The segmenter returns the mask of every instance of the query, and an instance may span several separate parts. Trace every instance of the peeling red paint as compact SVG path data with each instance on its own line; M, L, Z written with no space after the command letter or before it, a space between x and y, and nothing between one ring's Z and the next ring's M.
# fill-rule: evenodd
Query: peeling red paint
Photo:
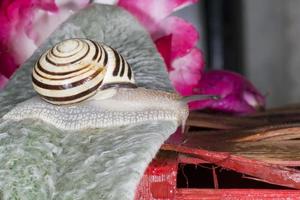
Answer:
M175 198L176 190L176 181L178 166L177 158L177 154L172 154L171 157L167 157L159 155L150 164L146 170L143 176L137 189L135 199L137 200L144 199L151 200L162 199L166 200L170 199L170 200Z

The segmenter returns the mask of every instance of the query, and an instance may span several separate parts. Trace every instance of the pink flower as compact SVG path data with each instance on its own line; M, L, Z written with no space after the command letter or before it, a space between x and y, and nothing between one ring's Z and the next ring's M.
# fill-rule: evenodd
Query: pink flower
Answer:
M242 114L252 113L259 110L263 109L265 106L265 97L261 95L259 91L247 80L239 74L232 72L221 70L216 70L203 73L202 78L198 84L198 87L194 91L195 93L200 94L212 94L220 96L221 100L207 100L190 103L190 109L207 109L224 112Z
M169 75L173 85L176 89L181 95L186 96L194 94L193 90L196 86L197 88L198 83L202 76L204 63L202 54L199 49L195 48L193 48L189 53L182 57L180 57L176 59L172 62L172 70L169 71Z
M126 9L130 12L146 27L155 43L158 50L162 56L166 64L170 79L174 87L180 94L185 96L199 93L204 94L216 94L223 98L219 101L209 100L195 102L190 104L190 109L203 109L205 108L220 111L234 113L250 113L262 108L265 106L265 99L255 88L250 82L240 75L232 72L222 71L215 71L204 73L204 66L205 64L203 55L199 49L195 47L199 38L198 32L193 25L180 18L174 16L170 16L173 12L186 6L197 2L197 0L119 0L118 5Z
M5 75L6 77L10 77L19 64L23 63L26 58L31 55L36 46L33 42L27 39L35 37L34 33L32 32L34 15L34 10L40 9L51 12L57 12L58 9L55 4L53 0L44 1L30 0L17 0L13 1L9 0L5 0L1 2L0 25L0 41L1 63L4 63L5 65L1 67L1 74Z
M173 12L186 6L197 2L197 0L123 0L119 0L118 5L126 9L134 15L144 26L149 32L165 62L170 75L170 80L177 91L183 95L191 95L194 87L196 87L198 82L201 78L204 66L204 60L203 55L199 49L195 47L199 38L198 32L193 25L178 17L170 16Z
M0 74L0 89L2 89L5 85L8 80L6 77Z
M117 4L121 7L125 8L127 10L137 18L146 28L150 33L152 36L156 31L157 33L157 27L160 23L163 20L167 17L173 12L182 8L186 6L197 2L199 0L119 0Z
M71 2L64 1L60 4L58 4L53 0L3 0L0 4L0 61L2 64L0 68L0 75L8 79L18 67L21 64L29 57L31 56L33 52L51 33L51 32L73 12L85 6L90 1L86 0L76 0ZM4 85L3 80L0 84L1 89Z
M218 111L234 113L250 113L255 111L264 107L265 103L265 99L254 87L250 82L240 75L232 72L222 71L215 71L204 73L204 66L205 64L203 55L199 49L195 47L199 38L198 32L193 25L180 18L174 16L170 16L173 12L186 6L197 2L197 0L119 0L118 5L124 8L133 14L149 32L165 62L169 75L171 81L176 90L181 94L185 96L199 93L204 94L216 94L223 98L219 101L209 100L195 102L190 104L190 109L210 109Z

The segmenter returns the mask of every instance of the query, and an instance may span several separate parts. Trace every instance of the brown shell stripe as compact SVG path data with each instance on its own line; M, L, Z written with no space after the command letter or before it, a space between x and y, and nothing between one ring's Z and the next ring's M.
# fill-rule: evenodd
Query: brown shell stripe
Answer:
M110 49L113 51L115 59L115 64L113 72L113 76L117 76L119 72L120 64L120 58L118 53L112 48Z
M82 79L71 83L60 85L52 85L43 83L35 79L33 75L32 76L32 80L35 85L41 88L51 90L59 90L68 89L81 85L85 82L89 81L93 79L102 72L102 69L99 68L96 72L91 75ZM67 80L66 78L65 80Z
M90 43L91 41L95 48L95 53L92 59L93 59L94 62L98 57L99 55L99 48L97 44L93 41L90 40Z
M68 79L70 78L74 78L76 76L82 75L82 74L87 72L88 71L90 70L83 70L89 67L91 65L87 64L89 65L85 65L82 69L81 67L80 70L73 71L75 74L75 72L84 71L82 72L81 73L70 76L69 76L66 78L52 78L46 77L40 74L36 69L36 67L33 68L35 69L33 69L36 74L40 77L44 79L53 80L64 80L68 78ZM66 74L54 74L57 75L68 75Z
M85 96L87 96L91 93L97 90L102 83L102 81L98 83L98 84L91 88L87 90L82 92L75 95L63 97L54 97L42 95L41 96L47 100L56 102L63 101L70 101L81 98ZM84 100L83 98L82 100Z
M106 50L105 51L105 47L104 49L101 45L101 47L104 52L104 60L103 65L106 66L108 61L108 54Z
M121 69L120 76L123 77L125 70L125 61L123 57L121 56L120 55L122 63Z
M42 67L40 63L40 61L38 61L36 65L37 68L41 71L46 74L53 75L66 75L80 71L85 68L87 67L85 66L83 67L72 71L64 72L51 72L43 68Z
M100 55L97 61L99 63L101 60L103 55L103 51L101 46L97 43L97 47L100 51ZM104 66L105 66L105 65L104 64Z
M121 55L116 52L113 48L111 48L113 51L115 59L115 67L113 71L113 76L118 76L120 70L120 66L121 66L121 70L120 75L122 78L125 72L125 68L129 69L127 71L127 76L129 80L131 80L132 74L131 67L129 65ZM121 65L120 63L120 58L122 63Z
M127 75L129 79L130 81L132 77L132 71L130 66L127 62L128 70Z

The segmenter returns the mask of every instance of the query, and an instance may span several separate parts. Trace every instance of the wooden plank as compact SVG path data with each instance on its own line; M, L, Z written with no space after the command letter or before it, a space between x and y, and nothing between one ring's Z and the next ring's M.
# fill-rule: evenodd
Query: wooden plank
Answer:
M199 126L205 125L203 126L207 129L194 129L181 137L181 142L187 143L194 148L199 147L207 150L221 152L227 152L235 155L239 155L252 158L266 162L286 165L291 166L299 166L300 160L300 112L288 112L284 114L280 110L276 114L253 116L243 116L245 117L230 116L202 113L198 113L192 112L190 117L194 121L191 125L195 125L199 120ZM215 128L213 129L208 129L206 128Z
M277 110L273 111L273 110L262 112L258 112L254 114L245 116L237 116L225 114L213 113L204 113L195 111L191 112L187 120L186 124L189 126L202 127L202 128L225 129L227 130L230 129L251 127L272 126L281 124L300 123L300 109L295 110L289 109L291 110Z
M188 126L192 126L205 128L224 129L231 129L245 127L249 127L256 126L262 124L261 121L258 121L254 119L245 118L233 116L225 115L221 115L205 113L195 112L191 112L187 120L186 125Z
M200 199L215 200L224 199L222 200L243 199L251 200L264 199L273 199L288 200L299 199L300 197L300 191L294 190L277 190L255 189L177 189L176 194L176 199L185 200L196 200Z

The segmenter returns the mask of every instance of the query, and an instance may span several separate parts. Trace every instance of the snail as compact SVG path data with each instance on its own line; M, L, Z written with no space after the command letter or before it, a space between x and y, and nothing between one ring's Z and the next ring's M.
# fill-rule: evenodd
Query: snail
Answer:
M199 95L184 97L177 94L163 91L143 88L136 86L133 72L130 66L124 58L113 48L101 43L87 39L69 39L58 43L41 55L32 70L32 82L34 90L39 95L19 104L4 116L3 119L20 120L31 118L40 119L57 127L64 130L80 130L88 128L103 128L134 124L154 120L165 120L176 121L178 126L181 124L183 128L189 112L187 102L207 98L214 98L214 96L204 95Z

